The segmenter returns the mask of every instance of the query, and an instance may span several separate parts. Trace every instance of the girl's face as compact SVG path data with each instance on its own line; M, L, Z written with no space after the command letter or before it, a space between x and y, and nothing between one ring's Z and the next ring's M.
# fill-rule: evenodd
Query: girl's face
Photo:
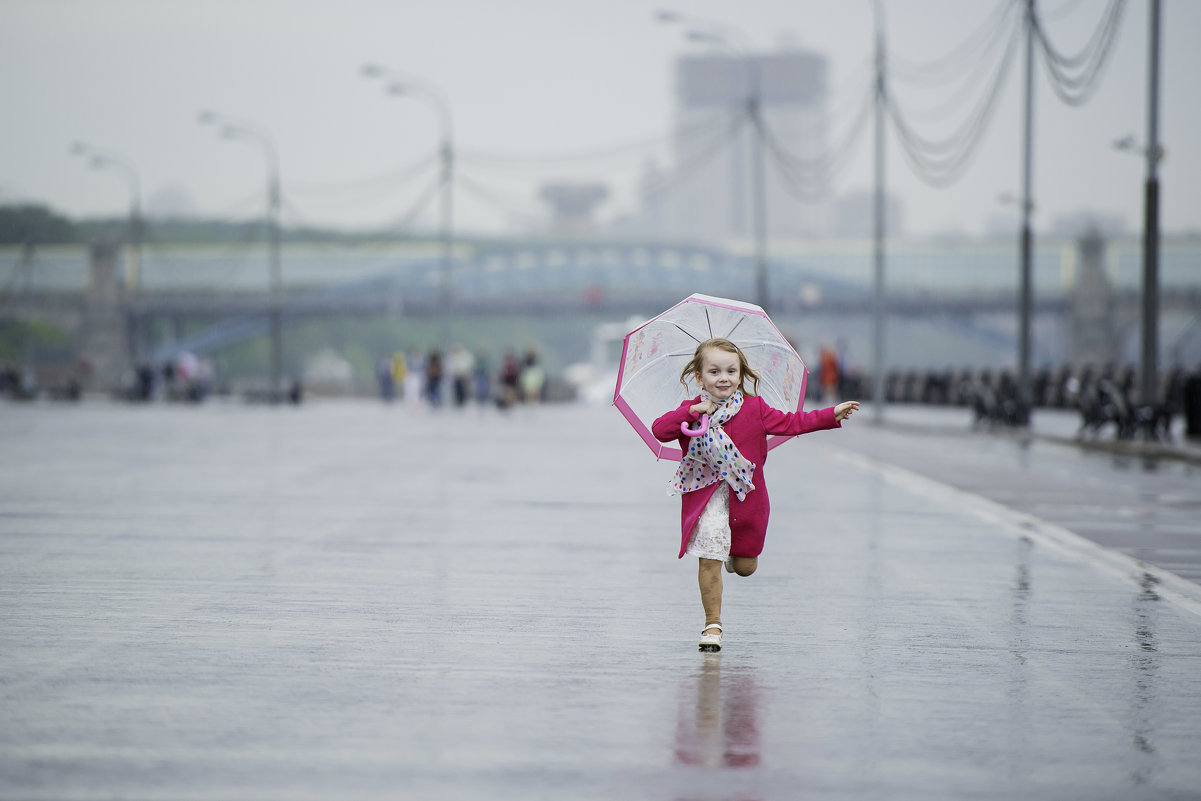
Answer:
M740 361L738 355L714 348L707 348L703 355L701 371L697 378L702 388L717 400L725 401L739 388L741 381Z

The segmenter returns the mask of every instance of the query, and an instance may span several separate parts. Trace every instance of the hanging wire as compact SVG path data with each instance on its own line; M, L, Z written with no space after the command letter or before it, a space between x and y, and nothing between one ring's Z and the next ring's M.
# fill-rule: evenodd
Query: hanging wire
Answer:
M436 195L442 184L442 178L440 173L429 178L415 200L400 217L398 223L389 223L386 227L396 227L402 232L408 231L418 216L425 210ZM318 227L315 221L305 215L291 199L285 196L282 200L282 206L291 218L303 226Z
M1084 105L1100 85L1100 78L1109 62L1121 23L1127 0L1110 0L1108 7L1088 40L1079 52L1071 56L1066 56L1058 51L1051 42L1044 25L1036 14L1033 20L1034 34L1039 46L1042 61L1056 95L1065 103L1075 106Z
M937 93L939 98L935 105L924 108L916 108L911 102L906 104L909 111L908 118L920 118L923 124L937 124L946 119L962 113L962 109L970 103L972 98L986 92L992 78L993 71L1003 49L1010 40L1009 36L1018 21L1014 13L1014 19L1006 19L1004 15L999 18L997 27L992 29L992 35L988 43L975 53L976 59L972 65L964 64L962 69L941 85L948 86L952 83L959 84L949 93L942 87ZM1019 7L1015 4L1009 3L1001 7L1012 13ZM893 76L889 73L890 87L895 87L896 83L890 80ZM924 89L934 89L934 84L927 84Z
M1097 55L1099 50L1111 34L1115 15L1120 19L1126 0L1110 0L1105 12L1085 44L1075 56L1065 56L1052 45L1043 26L1044 20L1036 14L1034 18L1036 35L1044 51L1044 56L1057 66L1068 68L1078 68L1088 65Z
M544 221L540 215L527 209L518 209L517 204L529 202L525 199L516 202L502 198L498 193L459 171L456 175L456 185L467 194L499 211L509 219L517 219L527 224L536 225Z
M374 173L369 177L331 182L303 182L289 181L289 188L294 191L298 189L303 193L338 193L346 191L354 192L365 186L388 185L406 181L419 174L437 161L440 151L435 150L408 164L383 173Z
M212 221L218 223L234 223L244 221L245 217L245 210L257 206L257 213L262 213L265 196L263 190L256 190L231 203L227 204L224 209L218 211Z
M525 225L544 223L543 209L533 207L529 197L514 198L510 190L505 198L505 192L490 187L501 183L510 184L516 175L528 179L548 177L552 173L583 169L603 173L615 196L627 193L640 180L648 160L667 155L665 144L672 141L676 150L694 147L697 142L706 142L725 135L727 111L681 125L670 134L571 155L521 156L484 155L468 151L457 155L456 179L466 179L462 185L469 196Z
M506 154L462 150L457 153L458 162L480 167L526 169L532 167L555 166L566 163L584 163L652 151L668 145L675 136L689 137L695 134L703 134L710 123L708 120L702 120L676 132L645 137L605 147L581 152L537 155Z
M717 118L707 117L677 129L669 134L644 140L640 143L618 145L608 148L569 155L565 154L542 156L503 156L496 154L487 155L475 154L469 151L458 155L457 161L461 165L478 170L484 170L544 174L550 169L561 170L567 165L577 165L594 169L600 168L600 161L622 158L628 163L635 161L643 162L657 153L662 153L670 142L676 148L685 147L696 140L712 136L724 123L724 113Z
M1012 0L1000 0L979 27L962 42L947 54L928 61L915 62L889 52L887 56L890 83L899 81L928 86L962 81L964 75L975 69L972 64L978 65L987 61L985 56L1004 41L1008 25L1006 18L1015 12L1020 6Z
M314 202L328 208L342 208L372 204L377 204L382 200L410 188L415 183L424 178L426 173L438 166L441 152L432 152L414 163L382 175L371 178L333 184L303 184L289 183L289 191L304 196L308 205Z
M648 184L641 174L634 180L642 182L641 187L644 196L653 197L670 191L686 180L695 169L710 161L723 148L729 146L746 120L745 110L732 114L725 111L684 128L685 136L681 141L685 144L699 144L695 152L684 161L669 171L663 179ZM456 186L475 199L511 218L530 225L545 223L545 217L541 210L531 211L529 198L503 197L501 192L489 187L478 176L482 165L472 164L469 168L456 170Z
M400 219L396 227L402 232L412 232L414 223L417 219L427 208L443 187L442 177L439 175L434 177L405 214Z
M1043 20L1054 22L1065 18L1073 13L1085 0L1065 0L1059 7L1041 15Z
M1009 66L1016 52L1021 30L1020 24L1011 24L1008 44L994 72L991 85L959 127L949 136L938 141L919 135L904 114L891 92L886 97L886 110L897 132L904 156L919 179L930 185L939 187L949 185L960 176L974 154L995 111L1000 94L1009 74Z
M657 197L675 189L689 177L693 171L711 161L717 153L732 143L748 120L748 115L744 108L731 114L725 127L710 141L687 159L670 170L662 180L643 187L643 194L647 197Z
M816 157L803 157L791 151L785 146L764 115L758 115L754 121L757 132L763 139L769 152L794 195L801 199L797 192L804 194L806 189L812 188L816 193L825 192L823 188L846 163L867 126L874 96L874 86L868 85L862 95L856 115L848 124L846 129L832 138L837 143Z

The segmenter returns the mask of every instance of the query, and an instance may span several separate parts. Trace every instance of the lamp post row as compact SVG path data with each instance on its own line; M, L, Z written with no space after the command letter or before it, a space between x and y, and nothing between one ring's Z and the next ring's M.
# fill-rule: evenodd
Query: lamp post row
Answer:
M1144 260L1140 391L1145 402L1153 402L1158 371L1158 299L1159 191L1157 165L1162 153L1158 140L1158 86L1160 1L1152 0L1150 7L1147 173L1145 193ZM766 231L766 194L761 119L762 86L759 65L749 50L737 47L732 39L748 40L744 33L729 24L687 16L673 11L659 11L659 22L683 22L709 29L689 31L689 39L723 46L744 63L747 75L746 111L755 129L753 137L751 198L755 247L755 295L760 306L769 309ZM389 96L413 96L429 102L438 117L441 133L440 157L441 233L441 337L444 347L450 346L453 299L453 182L454 160L453 133L449 102L435 84L370 63L360 70L364 77L385 79ZM874 271L872 305L873 396L879 420L883 410L884 338L884 107L887 100L883 14L880 0L872 0L875 20L875 188L873 208ZM1032 78L1034 0L1026 0L1026 31L1023 165L1021 206L1018 381L1023 404L1029 403L1032 254L1031 214L1033 207L1031 185L1033 93ZM279 398L281 389L280 260L280 189L277 151L270 137L255 128L205 111L198 120L203 124L220 124L223 138L252 140L261 146L268 160L269 186L271 381L272 396ZM138 174L127 160L76 141L72 152L89 158L93 169L110 168L122 172L131 186L130 233L133 256L128 283L135 291L140 284L141 192Z
M261 130L245 122L234 120L206 109L199 114L198 123L205 126L217 126L223 139L249 141L260 148L267 162L268 194L267 222L269 243L269 330L270 352L270 397L273 402L282 400L282 327L281 320L282 282L280 256L280 210L281 202L278 153L272 138Z
M249 141L261 149L267 163L268 183L269 293L270 394L273 401L282 399L282 283L280 250L281 228L280 224L281 196L278 152L272 138L256 126L205 109L198 117L200 125L215 126L224 139ZM453 301L452 269L454 244L453 225L453 174L454 154L450 107L445 97L433 84L413 78L403 78L377 65L368 64L361 72L367 77L383 77L388 79L387 94L402 96L410 95L428 101L437 113L441 129L441 235L441 336L443 347L450 345ZM72 148L73 154L88 158L93 169L113 169L122 173L129 183L131 199L129 235L133 255L126 283L126 292L135 292L140 288L141 214L141 186L137 171L127 159L77 141ZM140 337L135 330L130 336L135 360L140 356Z

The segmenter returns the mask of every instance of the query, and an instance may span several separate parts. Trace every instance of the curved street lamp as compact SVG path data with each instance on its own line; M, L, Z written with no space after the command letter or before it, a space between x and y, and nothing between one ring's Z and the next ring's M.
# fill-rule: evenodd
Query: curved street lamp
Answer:
M449 348L451 343L451 326L453 306L453 255L454 239L453 216L453 179L454 157L452 120L449 103L444 93L433 83L418 77L398 72L374 63L366 63L360 73L368 79L382 79L385 83L386 93L391 96L419 98L431 106L438 118L441 135L440 155L441 161L441 283L440 304L442 349Z
M245 122L233 120L209 110L204 110L198 116L199 125L216 125L223 139L251 141L262 150L268 166L268 220L270 263L270 290L269 311L270 347L270 393L272 402L279 402L282 398L282 341L281 316L280 211L281 202L278 155L273 139L260 129Z
M131 263L127 277L127 290L136 291L140 285L141 213L141 184L138 172L129 160L111 152L99 149L81 141L75 141L71 148L71 154L87 158L90 168L99 170L108 169L121 173L128 183L130 196L129 229L129 240L132 252Z
M130 250L129 262L123 282L122 303L125 310L125 331L127 356L136 365L142 354L142 337L140 321L131 313L129 306L129 295L139 291L141 284L141 250L142 238L141 183L138 171L130 161L112 152L96 148L82 141L72 143L71 154L86 158L91 169L118 171L127 182L130 196L128 235Z

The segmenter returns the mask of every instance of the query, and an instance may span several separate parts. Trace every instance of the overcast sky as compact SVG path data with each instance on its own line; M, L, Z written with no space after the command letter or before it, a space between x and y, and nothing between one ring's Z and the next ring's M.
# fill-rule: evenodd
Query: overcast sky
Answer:
M530 223L540 212L538 185L549 178L609 181L615 194L601 212L607 217L635 211L637 177L648 158L666 164L671 152L625 149L603 159L594 156L620 145L666 139L673 121L673 59L690 49L679 28L654 21L663 2L636 0L0 0L0 103L4 121L0 154L0 202L40 201L71 215L119 215L128 208L129 193L119 173L92 169L69 151L76 139L120 155L136 166L147 207L185 206L205 215L250 219L264 207L265 157L248 143L225 141L196 121L199 110L210 108L268 131L278 150L288 221L363 227L397 221L413 208L434 174L419 165L435 151L439 134L433 109L415 99L384 96L382 85L360 76L362 64L371 60L435 83L449 101L465 187L456 200L463 228L494 231ZM1132 231L1141 228L1144 161L1111 145L1129 133L1145 142L1148 0L1130 0L1101 88L1083 108L1068 108L1053 95L1042 68L1036 74L1035 221L1039 229L1082 209L1122 217ZM735 25L758 50L786 44L823 51L830 57L833 129L849 119L868 77L873 22L870 0L690 0L677 8ZM893 143L888 152L888 188L902 197L909 233L976 232L1017 211L997 198L1020 190L1021 58L1012 65L999 105L972 165L949 189L930 189L918 182ZM1201 228L1201 121L1196 83L1201 77L1201 2L1164 0L1161 80L1162 218L1165 229ZM987 19L1000 0L884 0L890 50L911 63L951 52ZM1039 0L1054 44L1065 55L1080 51L1106 9L1107 0ZM870 134L833 183L838 194L871 189ZM920 126L952 91L918 94L897 83L896 96ZM970 94L941 118L948 127L976 100ZM434 223L433 207L415 223Z

